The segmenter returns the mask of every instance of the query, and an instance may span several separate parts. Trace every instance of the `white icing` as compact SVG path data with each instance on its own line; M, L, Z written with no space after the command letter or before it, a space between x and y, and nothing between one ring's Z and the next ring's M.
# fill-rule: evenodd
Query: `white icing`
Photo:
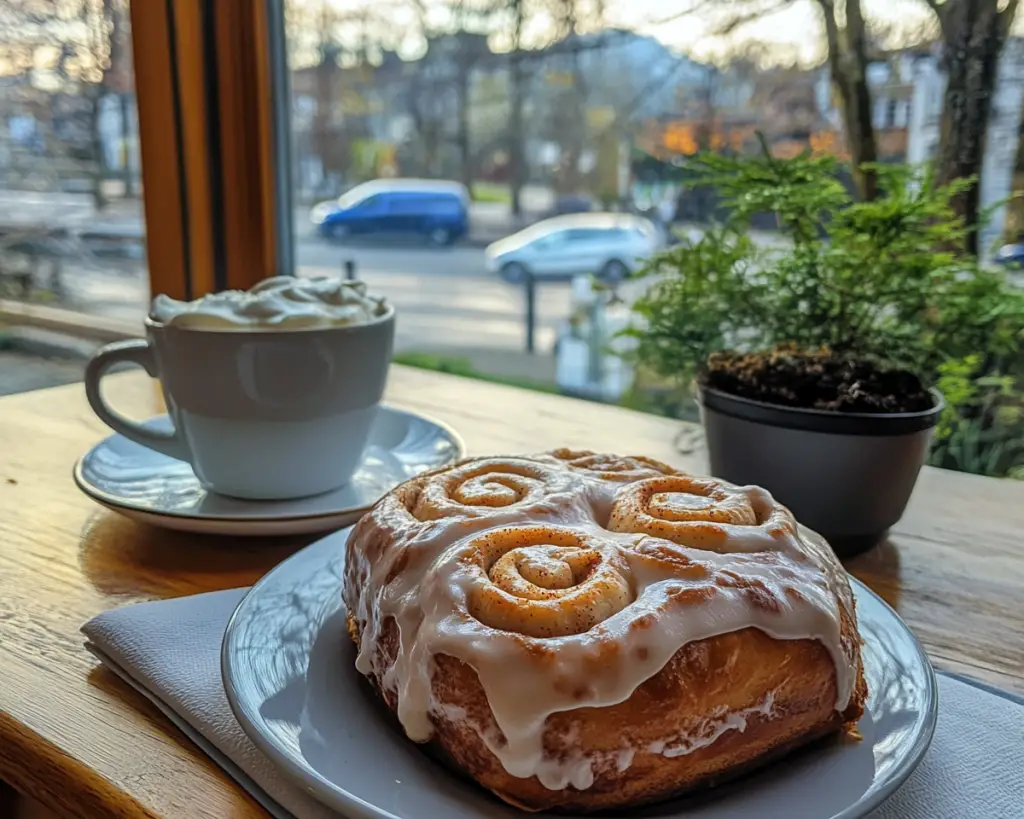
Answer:
M154 298L149 317L164 325L193 329L218 330L291 330L347 326L367 323L385 314L386 310L383 300L367 294L365 284L328 277L306 278L282 276L263 280L248 291L231 290L207 295L193 301L179 301L162 294Z
M665 740L660 740L650 743L647 748L648 753L660 754L669 758L687 755L701 748L709 746L730 729L742 732L746 730L749 718L759 715L770 719L774 713L774 691L767 694L760 702L748 708L730 712L724 709L703 719L690 733Z
M477 731L508 773L518 777L536 776L546 788L588 788L593 782L595 764L609 761L622 771L632 763L636 749L627 748L599 760L577 749L552 758L544 752L545 721L554 713L585 707L607 707L624 701L686 644L753 626L777 639L816 639L830 652L836 667L837 711L847 708L860 665L856 645L841 636L840 610L853 617L852 595L842 569L823 540L810 533L799 533L791 516L762 489L713 483L722 503L709 504L703 499L707 481L690 489L703 498L673 497L671 479L651 478L641 484L605 479L545 455L535 459L493 459L475 462L429 479L417 498L386 497L355 531L349 547L345 602L362 627L356 668L397 694L399 719L411 739L424 742L432 737L434 714L457 718L450 707L436 702L431 688L437 654L452 656L475 669L492 711L494 726ZM710 715L690 736L671 738L651 752L676 757L712 743L729 730L743 731L753 714L772 715L773 694L748 710ZM647 534L605 529L627 527L645 511L633 508L641 489L672 525L689 527L687 537L714 549L679 546ZM530 628L562 628L557 636L531 637L487 624L507 599L531 615ZM519 574L509 595L507 576L494 581L485 556L503 543L515 545ZM575 576L560 564L559 549L581 548L599 565L578 587L565 587ZM389 618L400 632L397 656L388 664L378 642ZM477 506L490 485L504 506ZM611 605L607 598L617 590L620 577L631 598ZM558 605L574 594L567 621L559 620ZM712 512L743 523L706 523ZM488 603L476 618L470 612L480 599ZM572 633L581 616L586 630ZM409 510L434 518L419 521ZM401 553L401 571L391 571Z
M631 765L635 756L635 749L630 747L619 750L616 756L616 770L621 773L628 769Z
M627 747L610 754L587 754L575 747L565 758L543 757L538 761L535 773L539 781L550 790L562 790L570 785L580 791L593 786L595 768L608 763L613 764L617 772L621 773L631 766L636 752L633 748ZM500 758L504 745L500 732L495 728L483 729L470 719L466 711L458 706L439 704L436 713L443 715L446 719L470 726L478 735L489 750ZM567 745L574 745L579 733L573 730L563 739Z

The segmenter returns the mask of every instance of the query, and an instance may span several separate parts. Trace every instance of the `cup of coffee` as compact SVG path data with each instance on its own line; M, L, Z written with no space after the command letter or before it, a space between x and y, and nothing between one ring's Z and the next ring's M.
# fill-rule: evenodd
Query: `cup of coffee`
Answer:
M126 438L171 457L189 462L203 487L222 494L253 500L288 499L320 494L347 484L359 464L382 398L393 347L395 310L382 299L369 295L363 283L327 278L274 277L245 292L227 291L184 303L158 295L145 322L146 338L113 343L100 349L89 362L85 375L87 399L100 419ZM102 377L114 364L134 362L160 381L174 431L155 431L125 417L107 404L99 391Z

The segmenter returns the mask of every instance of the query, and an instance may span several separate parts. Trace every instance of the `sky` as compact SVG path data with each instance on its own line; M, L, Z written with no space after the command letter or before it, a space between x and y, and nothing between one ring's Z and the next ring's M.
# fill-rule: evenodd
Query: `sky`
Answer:
M692 4L659 0L607 0L606 13L611 22L649 34L671 47L698 59L712 59L723 54L744 40L758 41L787 62L794 56L804 63L818 62L823 58L823 31L814 0L798 0L782 12L771 14L744 27L726 39L709 36L715 25L714 12L681 16L665 22L666 18L674 17L672 7L683 9ZM931 21L933 16L923 0L862 0L865 16L886 26L912 31ZM728 7L728 0L718 0L717 5Z
M711 36L719 15L727 12L731 5L730 0L579 0L583 19L596 17L595 9L602 6L606 25L630 29L653 36L674 50L700 60L712 60L722 57L742 42L750 40L758 42L769 62L814 64L823 58L823 33L815 0L795 0L784 11L768 15L745 26L727 38ZM416 28L417 8L425 9L433 27L446 28L444 21L453 5L451 0L327 0L340 16L358 16L360 9L375 8L378 14L386 6L390 32ZM908 32L918 31L934 19L924 0L862 0L865 15L885 27ZM533 15L534 20L526 41L549 39L554 21ZM394 43L407 58L417 56L421 46ZM318 7L320 0L288 0L289 8ZM466 7L484 4L493 6L493 0L464 0ZM700 8L689 15L679 13L695 6ZM495 47L502 48L503 42L494 42ZM768 5L774 0L762 0Z

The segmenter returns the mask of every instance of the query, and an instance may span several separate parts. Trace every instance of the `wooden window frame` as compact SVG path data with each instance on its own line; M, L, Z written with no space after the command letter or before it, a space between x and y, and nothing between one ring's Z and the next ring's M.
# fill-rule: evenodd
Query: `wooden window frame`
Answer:
M290 122L284 40L283 0L133 0L130 4L149 273L151 291L183 300L226 289L247 289L266 277L294 273L293 234L288 166Z

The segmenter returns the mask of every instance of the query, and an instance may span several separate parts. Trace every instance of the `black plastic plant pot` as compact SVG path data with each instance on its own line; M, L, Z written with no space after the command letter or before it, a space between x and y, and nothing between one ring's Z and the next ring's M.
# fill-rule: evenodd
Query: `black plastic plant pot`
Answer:
M712 475L734 483L761 485L793 512L799 522L825 536L840 558L850 557L875 545L902 516L928 452L933 432L945 402L933 389L934 407L924 411L892 414L842 413L778 406L729 395L715 389L700 387L698 400L706 437Z

